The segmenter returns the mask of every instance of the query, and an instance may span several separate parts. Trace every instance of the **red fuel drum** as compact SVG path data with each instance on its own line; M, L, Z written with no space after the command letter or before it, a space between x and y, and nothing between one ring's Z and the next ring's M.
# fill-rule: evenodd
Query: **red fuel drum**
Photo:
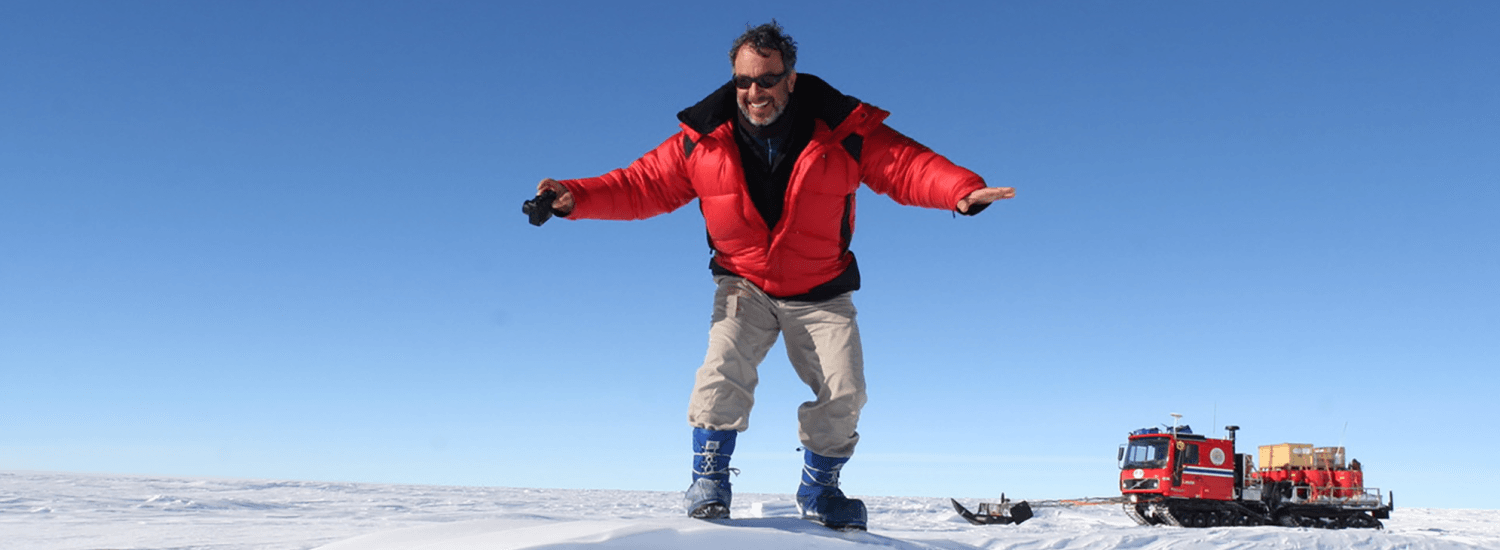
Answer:
M1363 476L1362 471L1356 470L1339 470L1334 473L1335 496L1339 498L1349 498L1359 495L1363 490Z
M1331 496L1332 475L1330 471L1326 470L1305 470L1303 476L1306 483L1310 488L1309 497L1314 500L1319 500Z

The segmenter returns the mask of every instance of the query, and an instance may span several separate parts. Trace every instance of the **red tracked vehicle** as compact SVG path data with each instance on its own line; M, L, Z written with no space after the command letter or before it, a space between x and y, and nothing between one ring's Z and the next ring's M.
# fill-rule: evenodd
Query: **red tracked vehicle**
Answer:
M1285 444L1261 447L1262 469L1255 469L1253 457L1235 452L1235 436L1239 426L1227 426L1228 439L1218 439L1192 433L1188 426L1135 430L1119 451L1124 512L1139 524L1202 527L1237 525L1273 525L1330 528L1381 528L1380 519L1388 519L1394 502L1383 503L1380 490L1363 486L1363 473L1357 460L1345 466L1341 447L1315 449L1311 445Z

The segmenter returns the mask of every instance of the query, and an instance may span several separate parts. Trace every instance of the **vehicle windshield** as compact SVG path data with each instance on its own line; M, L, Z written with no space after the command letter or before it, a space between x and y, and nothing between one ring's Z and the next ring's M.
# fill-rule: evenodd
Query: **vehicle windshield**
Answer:
M1157 438L1139 439L1130 442L1124 454L1121 469L1157 469L1167 467L1169 438Z

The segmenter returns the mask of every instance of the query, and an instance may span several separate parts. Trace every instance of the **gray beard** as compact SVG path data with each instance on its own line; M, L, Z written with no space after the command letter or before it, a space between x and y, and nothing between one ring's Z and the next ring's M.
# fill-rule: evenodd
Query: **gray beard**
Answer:
M782 107L777 108L766 122L762 123L756 122L746 111L743 106L738 106L743 119L750 124L759 128L764 128L773 124L783 115L786 109L785 105L780 106Z

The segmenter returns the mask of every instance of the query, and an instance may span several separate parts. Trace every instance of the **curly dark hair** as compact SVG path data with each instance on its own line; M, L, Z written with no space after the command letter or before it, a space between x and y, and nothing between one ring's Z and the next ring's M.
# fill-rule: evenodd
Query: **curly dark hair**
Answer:
M737 55L744 45L749 45L758 53L762 55L768 55L768 50L779 52L784 65L787 70L794 70L797 54L797 48L796 43L774 19L769 23L752 28L747 24L747 31L735 40L729 52L731 66L735 62Z

